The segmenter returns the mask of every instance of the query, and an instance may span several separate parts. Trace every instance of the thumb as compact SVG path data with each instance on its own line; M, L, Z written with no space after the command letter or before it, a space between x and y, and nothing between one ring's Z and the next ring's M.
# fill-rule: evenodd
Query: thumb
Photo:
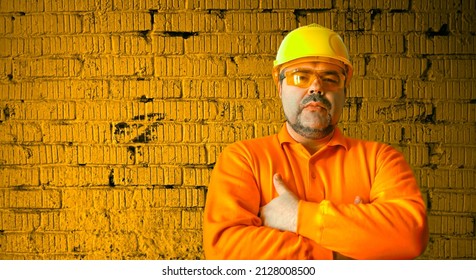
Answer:
M280 175L281 174L276 173L275 175L274 173L273 179L274 185L276 190L279 196L280 195L281 195L287 192L288 192L288 190Z

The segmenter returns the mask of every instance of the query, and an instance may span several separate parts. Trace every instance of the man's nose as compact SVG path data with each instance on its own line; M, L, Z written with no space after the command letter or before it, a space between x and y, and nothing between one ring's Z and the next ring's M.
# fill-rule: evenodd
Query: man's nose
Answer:
M319 77L320 76L315 76L315 77L311 84L309 88L309 93L312 94L317 94L321 95L324 94L324 90L322 87L322 82Z

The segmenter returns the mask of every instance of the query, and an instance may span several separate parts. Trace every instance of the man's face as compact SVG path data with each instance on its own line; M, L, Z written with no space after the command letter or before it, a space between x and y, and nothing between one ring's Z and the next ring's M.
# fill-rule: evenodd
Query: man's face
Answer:
M345 81L344 70L339 66L334 64L322 62L303 62L298 64L294 64L285 68L280 72L285 75L279 84L279 92L282 102L285 116L292 129L301 136L311 139L320 139L330 134L338 122L342 112L345 100Z

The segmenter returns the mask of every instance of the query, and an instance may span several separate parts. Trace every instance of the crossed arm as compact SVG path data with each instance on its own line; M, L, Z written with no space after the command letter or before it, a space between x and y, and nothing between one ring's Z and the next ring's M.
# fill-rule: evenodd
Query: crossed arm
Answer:
M421 254L426 246L428 235L424 205L417 187L389 187L394 180L399 182L398 186L416 185L413 176L408 168L399 169L396 176L388 176L376 179L368 203L364 203L357 197L353 204L336 204L326 200L316 203L302 200L288 190L284 180L275 175L272 182L278 195L260 208L262 196L249 161L242 153L226 152L220 161L227 164L217 163L209 188L205 212L204 231L204 242L206 257L212 259L304 259L315 258L332 259L334 252L350 258L363 259L411 259ZM394 168L400 165L402 158L389 159L388 168Z

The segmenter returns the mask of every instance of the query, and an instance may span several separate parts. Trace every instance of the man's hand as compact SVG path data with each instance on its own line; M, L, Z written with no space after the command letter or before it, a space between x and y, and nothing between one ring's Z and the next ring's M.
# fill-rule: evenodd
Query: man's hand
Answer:
M274 174L273 179L274 186L279 196L270 201L269 203L261 208L260 217L263 222L263 225L269 227L285 231L297 232L298 199L291 191L289 191L279 174Z

